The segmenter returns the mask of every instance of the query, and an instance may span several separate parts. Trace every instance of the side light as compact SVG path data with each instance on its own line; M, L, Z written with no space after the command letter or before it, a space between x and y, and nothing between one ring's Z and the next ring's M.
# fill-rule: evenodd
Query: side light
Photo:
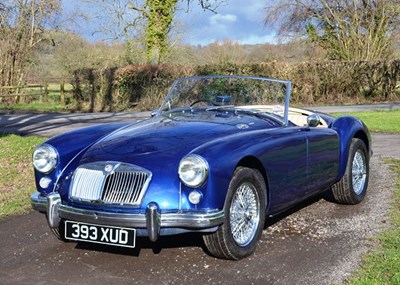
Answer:
M209 168L206 160L202 157L198 155L192 154L187 156L182 159L179 165L178 173L181 180L185 185L191 187L195 188L201 186L205 181L208 175Z
M44 189L47 189L52 181L49 177L42 177L39 182L40 187Z
M191 203L195 205L199 204L202 198L202 194L198 191L195 190L190 192L188 198L190 202Z

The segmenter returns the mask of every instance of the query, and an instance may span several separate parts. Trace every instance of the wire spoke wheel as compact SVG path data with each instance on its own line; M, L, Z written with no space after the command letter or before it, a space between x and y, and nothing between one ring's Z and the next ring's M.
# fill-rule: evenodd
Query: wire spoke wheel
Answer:
M367 173L366 164L366 160L364 154L359 150L357 150L354 157L352 165L352 182L354 191L357 195L361 194L364 188L366 180Z
M341 180L332 186L331 189L333 195L334 201L343 204L356 204L361 202L365 197L368 185L369 175L369 160L368 151L366 145L361 139L353 138L350 145L348 159L345 172Z
M257 193L255 186L250 183L246 182L239 186L232 200L230 211L230 225L234 241L240 246L246 246L253 240L257 230L259 224L260 218L260 210Z
M264 226L266 205L266 196L267 190L264 178L258 170L245 167L238 167L235 171L229 185L224 206L225 222L220 226L216 232L202 236L208 250L212 255L217 257L236 260L241 259L250 255L254 252Z

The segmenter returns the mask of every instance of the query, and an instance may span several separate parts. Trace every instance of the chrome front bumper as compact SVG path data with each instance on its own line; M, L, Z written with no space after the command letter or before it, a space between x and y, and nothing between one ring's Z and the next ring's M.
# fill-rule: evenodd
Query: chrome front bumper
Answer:
M224 211L198 212L187 212L161 213L160 209L157 203L152 202L147 205L146 214L133 214L96 211L76 208L62 204L60 195L54 192L45 197L36 191L31 197L31 202L33 209L47 214L48 225L52 228L58 228L61 219L104 225L125 227L129 227L139 229L144 229L144 235L148 235L151 241L156 241L159 236L191 231L213 232L224 222Z

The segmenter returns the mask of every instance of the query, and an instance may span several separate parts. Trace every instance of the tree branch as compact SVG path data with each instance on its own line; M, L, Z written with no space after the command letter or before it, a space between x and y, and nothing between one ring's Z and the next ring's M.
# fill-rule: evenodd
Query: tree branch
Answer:
M127 7L132 10L133 10L137 11L141 13L147 18L151 17L150 16L149 12L143 7L139 7L132 5L134 4L129 4Z

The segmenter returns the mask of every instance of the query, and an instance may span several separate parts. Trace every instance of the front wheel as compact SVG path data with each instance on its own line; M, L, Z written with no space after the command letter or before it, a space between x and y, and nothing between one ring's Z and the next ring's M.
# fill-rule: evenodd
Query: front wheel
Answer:
M203 236L204 242L210 253L216 257L236 260L241 259L250 255L255 251L256 245L261 235L264 226L266 202L266 188L263 176L256 170L239 166L234 173L229 186L224 207L225 215L225 221L215 233Z
M344 204L358 204L364 199L367 189L369 177L369 161L368 152L364 142L362 140L354 138L351 143L349 151L349 155L345 173L341 180L332 186L331 189L333 196L336 202Z

